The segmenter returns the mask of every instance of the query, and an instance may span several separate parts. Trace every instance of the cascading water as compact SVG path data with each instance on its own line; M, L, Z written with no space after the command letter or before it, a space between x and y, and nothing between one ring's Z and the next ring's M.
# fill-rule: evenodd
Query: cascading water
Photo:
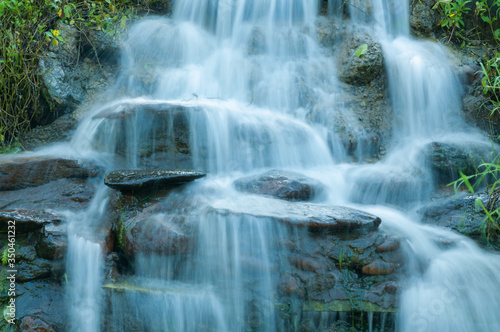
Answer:
M353 23L374 25L384 52L395 119L392 147L386 159L374 164L352 164L346 162L346 152L338 137L327 136L324 125L307 123L305 113L319 105L335 105L331 113L346 112L337 98L341 94L334 60L315 40L315 22L318 9L317 1L297 0L176 0L172 19L143 20L130 31L122 59L123 70L116 87L117 100L94 110L82 120L71 144L78 153L96 158L110 168L171 168L179 166L208 170L210 176L198 185L170 194L161 211L153 215L162 223L175 223L180 216L196 236L196 246L190 255L138 253L129 280L113 287L124 292L114 292L109 296L108 319L103 323L98 314L102 309L97 285L102 281L100 246L72 233L69 246L68 265L72 326L81 331L84 319L92 322L88 330L209 331L286 331L298 328L295 323L284 323L275 315L277 279L276 270L285 268L291 251L285 239L307 237L269 219L241 214L229 214L213 208L222 201L234 201L273 210L275 203L244 196L232 187L233 179L272 168L291 169L323 181L326 203L353 205L382 217L385 229L406 239L408 286L402 291L396 328L401 331L497 331L500 323L495 313L500 307L499 300L492 295L500 292L495 272L499 264L497 257L483 252L468 240L450 232L420 225L385 205L390 204L400 210L408 211L428 199L434 185L426 163L420 157L423 147L435 139L450 140L452 131L470 132L458 115L460 92L458 81L446 61L446 52L434 44L409 38L407 2L375 0L371 2L355 1L351 10ZM434 240L441 237L453 240L456 247L442 250ZM340 14L340 1L329 1L329 13ZM322 316L318 330L329 328L330 317ZM189 150L192 158L183 159L183 149ZM183 136L176 132L180 127L187 128ZM172 160L172 150L181 156ZM364 206L360 204L384 204L377 206ZM371 312L369 330L373 330Z

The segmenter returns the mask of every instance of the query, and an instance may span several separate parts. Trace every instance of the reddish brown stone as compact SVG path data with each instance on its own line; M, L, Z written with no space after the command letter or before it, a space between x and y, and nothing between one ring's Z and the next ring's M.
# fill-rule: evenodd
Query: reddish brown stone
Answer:
M290 258L291 263L295 265L298 268L305 271L310 271L325 270L325 268L324 264L323 264L317 260L311 257L308 257L296 255Z
M362 267L362 272L363 274L372 275L385 275L390 274L395 272L396 268L394 264L379 261L377 262L373 262L367 265Z
M24 317L21 323L20 327L20 331L27 332L54 332L56 331L45 322L41 319L36 317L26 316L28 317Z
M103 169L94 165L85 163L81 161L56 157L45 156L43 157L31 157L18 156L8 159L0 160L0 190L14 190L29 187L34 187L42 185L58 179L67 178L81 178L96 177L103 173Z
M304 291L300 286L299 282L296 278L289 274L286 274L281 277L281 279L279 283L279 289L281 293L288 296L293 295L298 295L299 297L303 296Z
M378 252L382 252L393 251L399 248L400 246L399 240L395 238L387 238L383 243L376 248L377 253Z

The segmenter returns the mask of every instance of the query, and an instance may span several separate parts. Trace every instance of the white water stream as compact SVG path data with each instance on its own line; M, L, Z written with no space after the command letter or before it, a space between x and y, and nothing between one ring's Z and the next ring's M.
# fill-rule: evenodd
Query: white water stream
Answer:
M160 124L140 110L148 105L180 106L187 122L193 168L206 170L210 176L194 188L213 200L238 196L231 184L234 178L272 168L291 169L322 181L327 188L326 203L350 205L382 217L383 228L404 238L408 256L409 281L401 293L396 330L401 331L500 331L500 285L498 257L480 250L472 241L448 231L418 224L412 217L411 209L428 199L435 185L421 156L423 147L434 140L451 140L458 130L464 141L478 139L460 117L460 85L447 60L446 51L436 44L414 40L409 34L408 5L405 1L375 0L365 9L363 1L353 1L364 12L353 15L352 24L370 25L384 52L395 123L391 147L386 159L373 164L348 163L342 143L336 138L328 144L326 130L321 124L309 124L304 117L313 105L336 105L332 112L347 112L337 101L342 92L337 80L336 60L315 41L315 22L318 12L317 0L176 0L172 18L158 18L141 21L130 32L122 58L123 70L116 88L120 93L114 102L95 109L82 121L71 144L80 155L97 156L113 169L143 167L140 155L145 136L152 131L159 132L175 122L174 116L167 115ZM110 297L111 325L117 332L130 328L129 319L142 321L150 331L274 331L291 329L277 321L272 309L276 286L275 263L288 252L279 240L286 231L283 226L233 215L225 216L195 211L197 246L185 265L179 267L178 258L158 255L138 256L134 281L139 291ZM101 328L102 256L100 246L76 233L70 234L68 260L72 326L73 331L97 331ZM457 245L452 249L442 249L434 242L438 237L453 240ZM109 119L126 114L130 108L137 110L121 126ZM405 189L398 193L393 187L395 179L407 181ZM337 15L340 1L330 0L329 13ZM97 202L90 218L98 220L100 215ZM186 200L182 194L173 194L170 199Z

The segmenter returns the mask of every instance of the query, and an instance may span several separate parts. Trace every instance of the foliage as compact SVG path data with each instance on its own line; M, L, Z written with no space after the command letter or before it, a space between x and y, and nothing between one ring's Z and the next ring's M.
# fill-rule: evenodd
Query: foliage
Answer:
M139 12L148 11L154 0L139 2L130 0L0 0L0 134L2 138L0 142L0 148L9 150L17 137L38 123L43 123L53 110L49 101L43 98L46 94L36 71L41 54L50 47L55 47L64 42L64 37L56 27L58 21L74 26L81 32L84 28L101 30L112 35L132 17L136 17Z
M466 5L472 1L469 0L438 0L433 9L440 7L443 16L446 17L438 24L442 27L448 28L452 28L448 42L450 41L455 32L460 35L460 30L465 24L463 20L463 16L466 12L471 10Z
M366 44L362 44L357 48L355 52L355 56L359 58L362 55L366 54L368 50L368 45Z
M479 0L475 2L475 6L471 4L471 0L438 0L432 8L439 10L443 19L437 24L441 27L451 29L451 32L448 41L449 43L454 35L458 35L461 39L465 40L467 39L464 35L463 29L465 25L464 19L464 15L474 7L474 18L480 20L486 24L491 32L492 38L496 43L500 43L500 30L497 23L500 16L500 0Z
M491 163L483 163L478 166L475 174L467 176L460 171L460 178L448 185L454 185L455 193L463 184L473 195L481 185L486 185L485 191L488 196L488 200L485 206L480 198L476 198L476 207L484 211L485 217L481 226L488 240L492 237L498 237L500 234L500 182L500 154L496 154L496 156Z
M41 111L41 106L39 101L41 93L39 80L35 72L37 61L36 55L46 46L47 42L45 35L46 27L51 24L52 19L47 10L51 9L46 4L47 0L5 0L0 3L0 132L1 138L0 147L5 148L10 144L14 137L27 129L34 116Z
M482 82L484 94L488 95L489 99L488 103L491 103L491 108L490 117L496 114L494 113L500 112L500 53L497 53L493 58L485 61L485 64L480 63L482 68L480 72L483 74Z
M494 39L498 43L500 43L500 28L494 29L494 23L499 20L500 14L500 0L489 1L487 0L481 0L476 2L476 6L475 15L481 18L482 21L488 24Z
M7 251L8 247L6 245L4 249L2 252L1 257L2 265L7 265L8 259L8 249Z

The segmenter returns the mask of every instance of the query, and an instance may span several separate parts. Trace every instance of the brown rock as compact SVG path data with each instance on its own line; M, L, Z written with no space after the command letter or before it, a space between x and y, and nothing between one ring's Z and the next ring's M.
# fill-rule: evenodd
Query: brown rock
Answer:
M291 263L295 265L298 268L305 271L311 271L324 270L326 269L325 265L320 262L314 258L310 257L295 255L290 258Z
M263 195L267 195L282 199L295 201L297 200L306 201L312 199L323 190L323 185L315 180L293 172L277 170L272 170L256 176L252 176L239 179L234 182L234 186L240 191Z
M56 331L40 318L29 316L27 316L23 318L23 319L20 326L20 331L27 332L54 332Z
M372 275L385 275L390 274L395 272L396 268L394 264L378 261L377 262L373 262L369 264L362 267L362 272L363 274Z
M395 238L387 238L383 243L376 248L377 253L378 252L382 252L393 251L399 248L400 246L399 240Z
M66 158L45 156L41 157L34 156L28 157L22 155L13 157L5 158L0 158L0 190L14 190L29 187L36 187L61 178L82 178L95 177L103 173L103 169L94 165L87 164L79 160L65 159Z
M304 291L303 290L300 285L298 279L289 274L284 274L281 278L279 284L279 289L281 293L287 296L294 295L303 296Z
M179 215L154 214L151 208L147 208L141 213L130 220L124 222L123 244L125 253L130 257L134 257L138 253L154 253L167 255L188 253L191 247L191 237L185 225L185 216Z

